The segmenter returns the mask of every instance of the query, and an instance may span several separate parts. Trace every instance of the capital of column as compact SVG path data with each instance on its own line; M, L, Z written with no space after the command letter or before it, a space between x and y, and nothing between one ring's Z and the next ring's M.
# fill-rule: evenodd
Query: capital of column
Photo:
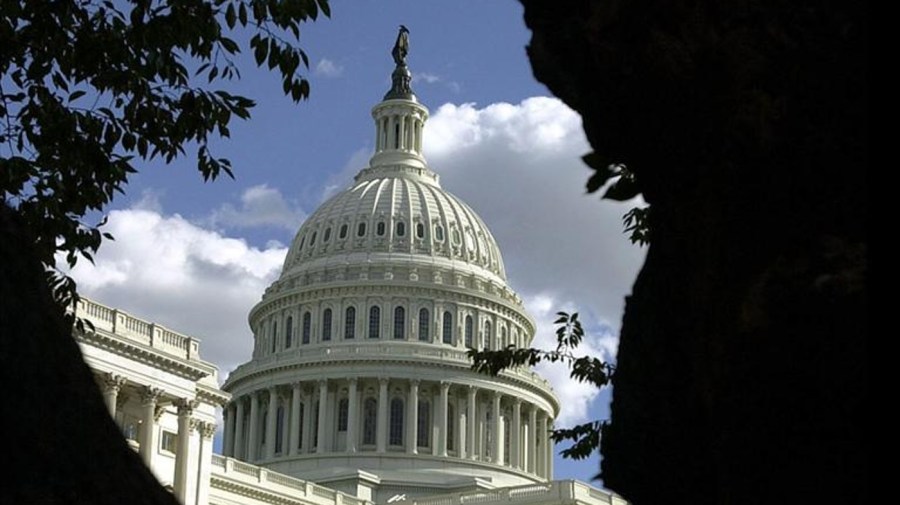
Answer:
M118 393L128 380L125 377L108 372L102 376L102 382L105 391Z
M358 381L358 378L356 377L350 377L348 380L349 383L351 387L356 385Z
M141 404L145 406L152 405L156 404L163 393L162 389L145 386L140 392Z
M174 404L177 408L178 415L179 417L192 415L193 411L199 404L198 400L193 400L185 398L175 400Z
M210 439L214 436L217 426L214 422L198 422L196 428L201 435L204 439Z
M387 377L378 377L379 386L380 385L384 386L388 385L390 379Z
M449 391L451 384L449 381L440 381L439 383L442 393L445 392Z
M414 387L418 387L420 383L420 379L415 379L415 378L409 380L410 385Z

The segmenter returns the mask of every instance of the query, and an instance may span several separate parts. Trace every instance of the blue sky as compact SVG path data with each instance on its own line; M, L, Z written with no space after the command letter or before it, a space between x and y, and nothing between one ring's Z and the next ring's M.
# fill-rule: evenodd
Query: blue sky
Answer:
M223 375L250 356L251 343L245 315L278 273L286 248L303 219L368 163L374 129L369 112L390 86L391 50L399 23L410 28L409 65L414 75L413 89L432 114L426 127L425 152L433 169L441 174L443 187L469 203L490 227L501 248L512 286L521 294L539 326L538 345L552 345L552 315L558 310L580 311L592 331L585 350L613 358L623 303L645 252L629 243L621 231L621 215L634 203L601 202L597 196L583 194L589 172L578 159L589 150L578 118L533 78L525 50L530 35L522 19L521 5L511 0L435 2L431 1L332 1L332 16L302 27L300 45L310 57L311 99L296 105L283 95L277 76L255 68L248 57L240 62L243 79L228 88L258 101L250 121L233 123L231 138L214 142L214 156L231 158L237 178L203 183L190 157L167 166L144 166L114 203L107 228L117 239L102 246L94 267L82 264L73 271L83 294L201 339L203 357L218 364ZM609 395L566 380L565 369L544 368L563 400L565 424L607 417ZM588 480L599 471L597 457L577 463L556 458L556 478Z

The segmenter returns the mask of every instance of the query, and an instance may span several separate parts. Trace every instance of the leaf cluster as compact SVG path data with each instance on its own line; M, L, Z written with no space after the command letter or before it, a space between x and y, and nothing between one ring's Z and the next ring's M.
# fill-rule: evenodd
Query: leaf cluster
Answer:
M16 210L35 234L43 263L53 269L55 253L62 252L71 267L81 254L90 261L106 234L98 232L102 223L83 223L85 216L108 205L116 193L121 193L138 160L171 162L190 148L195 151L198 169L205 181L233 175L230 161L211 153L210 138L230 136L229 125L234 118L249 119L254 100L218 89L220 82L241 77L233 58L242 48L229 34L236 29L255 31L249 43L258 64L281 74L284 92L295 102L309 97L309 83L298 71L308 67L308 56L291 42L299 39L300 22L331 14L326 0L62 0L51 2L0 0L0 189L4 202ZM73 286L60 291L75 293Z

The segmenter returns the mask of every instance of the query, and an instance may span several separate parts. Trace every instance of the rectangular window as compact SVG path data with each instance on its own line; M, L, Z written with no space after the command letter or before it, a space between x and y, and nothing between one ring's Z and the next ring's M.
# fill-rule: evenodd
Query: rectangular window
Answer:
M160 439L160 451L175 454L177 446L177 434L171 431L163 430L162 435Z

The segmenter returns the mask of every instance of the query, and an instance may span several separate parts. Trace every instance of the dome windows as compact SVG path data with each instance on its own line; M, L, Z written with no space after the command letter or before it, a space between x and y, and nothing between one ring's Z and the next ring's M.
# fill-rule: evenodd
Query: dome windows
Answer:
M425 229L423 224L421 223L417 223L416 226L416 234L417 238L422 239L424 238L425 233Z
M330 341L332 334L332 308L327 308L323 311L322 328L322 341Z
M442 226L440 225L436 225L435 228L435 239L439 242L443 242L444 240L444 230Z
M386 231L386 227L385 222L382 221L377 223L376 228L376 235L379 236L384 236L384 235Z
M443 319L442 338L443 343L448 344L453 344L453 317L451 312L445 311L443 315Z
M380 309L377 305L370 308L369 315L369 319L368 338L372 339L376 339L380 338Z
M347 236L348 230L348 225L346 224L342 224L339 230L339 238L344 240Z
M401 237L405 236L405 223L401 221L400 221L396 223L396 236Z
M429 312L427 308L421 308L419 312L419 316L418 323L419 324L418 339L426 342L430 340L429 329L430 329Z
M357 232L357 237L361 237L365 236L366 230L366 223L361 221L358 225Z
M351 307L346 308L345 315L345 319L344 323L345 327L344 334L344 339L355 339L355 320L356 312L355 307Z
M393 339L405 339L405 310L402 306L397 306L394 311L394 324Z
M328 227L325 231L323 238L323 243L327 243L330 239L331 235L331 227Z
M314 247L317 236L317 232L314 231L311 236L310 245L311 248L313 245Z
M461 243L459 231L455 228L453 228L451 234L453 246L454 245L458 246Z

